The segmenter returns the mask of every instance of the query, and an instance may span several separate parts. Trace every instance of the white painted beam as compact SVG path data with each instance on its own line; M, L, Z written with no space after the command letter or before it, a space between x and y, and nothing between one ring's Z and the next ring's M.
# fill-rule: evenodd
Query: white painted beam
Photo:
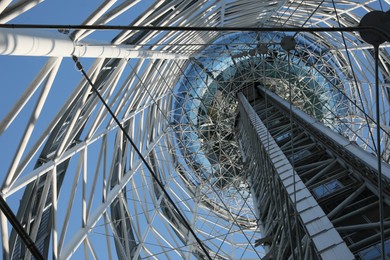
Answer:
M142 161L138 160L134 165L132 169L127 172L123 177L107 194L106 200L97 207L94 212L89 215L87 221L73 236L69 241L67 245L60 253L59 259L69 259L77 249L94 227L96 224L105 213L108 208L112 203L118 196L126 186L133 176L138 170L141 165L142 167ZM153 142L143 156L147 156L154 148L159 142L162 137L167 133L165 132L161 135Z
M152 59L189 59L188 55L151 50L137 50L126 45L99 44L88 42L74 42L66 35L50 31L23 29L8 29L0 28L0 55L38 56L59 57L70 57L74 55L78 57L93 58L129 58Z

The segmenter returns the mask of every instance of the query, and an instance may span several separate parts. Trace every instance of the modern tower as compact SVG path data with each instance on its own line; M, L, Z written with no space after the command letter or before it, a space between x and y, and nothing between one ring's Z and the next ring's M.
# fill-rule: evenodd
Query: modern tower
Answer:
M390 102L389 98L390 58L387 40L390 34L389 1L257 0L240 1L204 0L142 1L116 0L96 2L62 1L5 0L0 2L0 73L2 94L0 103L1 241L3 259L51 258L56 259L350 259L378 259L390 256Z

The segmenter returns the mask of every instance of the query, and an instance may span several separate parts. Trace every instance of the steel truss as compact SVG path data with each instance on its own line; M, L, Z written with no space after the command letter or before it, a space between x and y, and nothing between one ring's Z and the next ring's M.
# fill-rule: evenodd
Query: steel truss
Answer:
M302 259L365 259L369 256L380 255L379 251L370 249L380 244L380 221L387 223L390 213L390 168L388 164L383 163L386 185L385 192L385 218L381 221L379 211L379 192L377 186L376 157L363 151L355 144L336 134L295 108L290 109L290 104L260 86L255 90L251 89L245 90L247 98L240 92L240 134L250 175L252 192L254 196L260 223L263 227L264 239L257 240L259 244L265 244L269 247L267 257L283 259L293 256ZM390 233L389 226L386 225L385 234L387 240ZM289 121L292 115L293 122Z
M248 170L235 126L238 113L237 93L248 85L260 82L288 101L288 81L293 87L292 103L370 152L375 152L376 147L372 133L375 129L373 48L364 43L356 32L231 33L220 31L127 30L109 31L80 29L70 30L24 30L0 29L0 56L3 90L0 112L1 173L2 179L1 194L16 215L18 220L45 257L54 259L81 258L135 259L148 258L204 258L205 254L202 248L150 174L140 158L69 57L75 54L87 70L87 74L164 185L165 189L193 229L211 257L219 259L261 258L275 245L255 247L257 241L265 244L257 208L253 206ZM79 24L79 17L84 25L109 25L199 27L281 27L292 28L357 26L362 15L374 9L389 9L389 1L349 1L295 0L197 1L177 0L148 3L144 1L112 0L80 7L78 1L6 0L0 2L0 24L18 23ZM381 136L383 160L389 161L389 63L388 44L382 44L379 53L380 80ZM3 259L28 259L32 256L5 216L0 214ZM351 216L364 212L365 208L375 204L373 188L362 184L364 191L348 204ZM330 221L343 239L351 230L336 211ZM295 36L297 42L296 51L288 54L279 45L285 35ZM318 251L308 236L302 236L303 252L309 257ZM378 240L372 235L372 242L356 239L346 243L353 252ZM307 188L315 188L325 176L332 176L335 166L329 166ZM316 169L331 162L335 165L341 164L333 158L313 163ZM283 219L292 229L304 235L293 220ZM310 175L310 168L297 166L296 172ZM280 228L283 241L292 239ZM263 207L275 209L275 205L268 202ZM361 194L367 195L367 205L360 207L365 201ZM294 212L291 204L282 210ZM376 225L357 223L360 228ZM292 249L280 248L281 255ZM55 22L48 14L55 12ZM287 201L282 197L280 203Z

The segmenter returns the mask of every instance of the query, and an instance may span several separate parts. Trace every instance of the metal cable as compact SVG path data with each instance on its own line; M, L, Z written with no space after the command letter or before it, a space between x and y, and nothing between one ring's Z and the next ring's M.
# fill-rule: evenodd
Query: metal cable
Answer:
M243 196L241 193L239 193L244 202L239 211L236 215L236 217L235 218L232 214L231 216L233 220L233 222L229 229L230 231L232 228L234 223L242 230L238 222L237 221L238 216L239 218L240 213L244 207L248 200L249 196L245 198ZM145 83L138 77L138 73L136 75L147 93L150 97L155 103L158 108L163 115L167 122L169 123L169 120L163 112L158 104L157 104L152 95L145 85ZM168 84L165 79L161 74L158 68L157 69L157 70L159 74L162 78L165 84ZM217 257L218 253L221 248L223 243L221 243L221 245L216 252L216 256L214 257ZM213 193L217 194L217 193L213 187L212 186ZM227 236L230 233L227 233L223 240L225 240ZM255 215L255 214L249 206L251 212ZM222 202L222 197L221 199L219 195L217 195L220 199ZM232 186L237 189L239 189L234 185ZM172 92L171 88L168 90ZM245 233L242 234L246 237ZM130 65L132 68L134 70L132 66ZM256 251L254 247L254 251ZM177 66L181 69L178 65ZM172 128L172 126L169 127ZM251 240L247 241L250 242L250 241ZM252 243L247 243L250 244Z
M154 171L136 145L116 116L105 101L89 77L84 70L81 64L76 56L72 56L73 61L74 61L77 68L83 75L86 79L95 93L101 101L116 123L132 146L147 168L152 176L159 186L166 197L185 224L207 257L208 259L212 259L203 244L185 218L166 190L163 184L159 179Z
M251 242L250 242L253 237L253 235L251 239L249 239L243 231L241 227L237 221L238 216L242 209L247 203L247 199L250 197L244 198L243 195L240 193L239 192L241 199L245 200L244 201L244 203L242 206L236 217L228 210L227 210L231 216L231 217L233 221L232 226L231 224L230 229L232 228L234 223L240 228L240 230L244 236L248 241L248 245L251 245L252 248L260 258L256 250L253 246ZM217 194L217 196L222 203L224 205L226 209L228 209L227 205L223 202L222 198L219 196L214 187L215 186L211 186L211 190L212 189L214 194ZM249 204L248 207L250 211L256 218L256 220L258 220L255 213L254 213L252 208L251 208ZM199 62L195 62L193 59L194 63L195 64L202 69L204 69L200 64ZM177 65L176 61L174 61L181 71L183 74L184 72L179 65ZM237 188L234 184L232 186L237 190L238 190L238 186ZM219 251L221 247L219 247L217 253ZM198 95L199 100L201 100L201 99ZM164 78L165 83L167 84L167 83ZM205 82L206 86L208 85ZM192 86L191 82L190 85ZM204 102L202 101L201 101L202 103ZM224 240L226 238L225 236ZM222 242L221 245L222 247Z
M109 25L70 25L52 24L48 25L42 24L0 24L0 28L17 29L31 29L72 30L97 30L106 31L114 30L137 31L195 31L218 32L222 31L227 32L299 32L352 32L369 31L378 33L383 35L387 38L390 38L389 33L377 27L371 26L361 26L339 27L314 27L316 28L309 27L305 28L301 27L235 27L202 27L162 26L131 26Z
M379 94L379 44L374 45L375 57L375 82L376 92L375 96L376 102L376 119L377 131L376 135L377 139L377 151L378 173L378 178L379 200L379 207L380 227L381 249L381 253L382 259L385 259L385 247L384 242L385 244L384 223L384 217L383 194L382 180L381 157L381 149L380 124L380 108L379 99L380 101Z
M261 258L257 251L251 242L251 241L247 236L242 228L239 224L234 216L230 211L231 210L227 210L228 213L233 221L239 228L245 238L248 242L248 244L250 244L252 248L259 258ZM214 187L215 186L211 186L211 188L217 196L218 198L221 202L224 207L224 208L228 209L229 208L218 193L217 192ZM180 71L184 74L184 72L181 67L179 67ZM200 64L196 62L194 63L199 66ZM255 215L252 210L251 208L251 212ZM242 196L241 193L240 195ZM207 87L207 84L206 85Z
M298 219L297 215L296 202L296 174L294 169L295 165L294 158L294 132L293 119L292 108L293 110L292 103L293 102L292 95L293 95L292 88L291 66L290 51L291 50L287 50L288 73L288 77L289 99L289 110L290 136L291 140L290 144L291 150L291 162L290 162L293 169L292 173L293 175L293 198L294 208L293 206L296 232L296 236L298 251L298 259L301 259L301 248L299 236ZM295 258L295 254L293 250L292 253ZM289 213L289 209L287 208L287 209ZM287 189L286 192L287 194Z
M319 4L315 9L309 16L301 26L303 27L311 18L317 10L318 10L325 0L322 0ZM295 38L295 37L298 33L299 32L294 32L296 33L292 36Z
M18 234L21 239L34 257L39 260L43 260L46 258L44 258L34 242L18 220L4 199L3 196L0 196L0 208L15 230ZM2 253L5 255L5 252Z
M348 46L347 46L345 38L343 32L340 32L341 34L344 46L348 61L350 65L351 70L354 80L355 85L358 93L360 103L363 105L361 94L358 85L356 77L352 64L348 50ZM371 130L369 121L365 112L364 115L367 123L369 134L370 138L371 137L374 150L378 148L375 146L374 135ZM333 7L335 12L335 14L337 21L338 24L341 28L341 24L338 15L336 6L334 0L332 0ZM363 110L364 110L364 106L363 106Z

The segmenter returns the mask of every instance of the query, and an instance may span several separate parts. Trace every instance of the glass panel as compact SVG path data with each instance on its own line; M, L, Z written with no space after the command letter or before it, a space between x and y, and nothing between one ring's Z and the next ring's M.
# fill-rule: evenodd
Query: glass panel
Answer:
M310 155L311 153L310 151L306 150L300 150L291 157L290 156L290 161L293 162L295 162L300 160Z
M333 192L343 187L343 186L338 180L334 180L325 184L327 188L330 191L328 192Z
M313 193L314 192L316 197L319 198L320 198L324 196L328 193L324 185L321 185L313 189Z
M365 259L369 260L374 259L380 259L381 257L380 251L378 250L377 246L372 246L362 251L358 254L360 258L361 259Z
M275 140L277 142L283 141L284 140L290 136L290 132L287 132L281 135L276 137Z
M336 191L344 187L342 183L338 180L333 180L314 188L313 191L316 197L319 198L323 197Z

